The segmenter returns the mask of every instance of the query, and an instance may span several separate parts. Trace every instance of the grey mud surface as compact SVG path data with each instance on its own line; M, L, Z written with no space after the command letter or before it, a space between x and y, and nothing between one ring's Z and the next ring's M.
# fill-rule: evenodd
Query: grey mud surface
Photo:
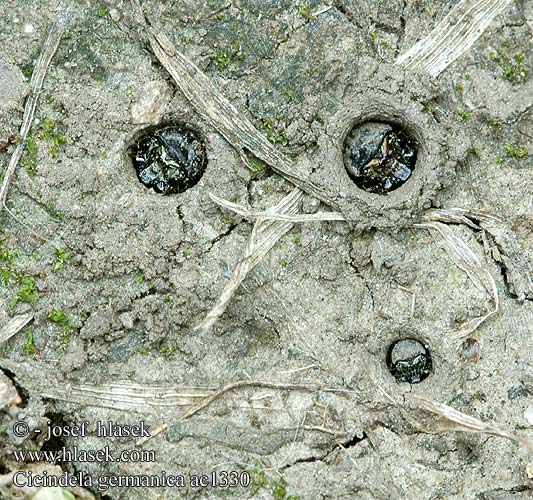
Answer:
M292 187L268 169L250 173L230 145L198 117L139 35L128 3L83 0L60 10L70 25L47 74L33 129L36 151L34 172L20 164L7 205L47 242L4 213L1 217L1 247L14 253L16 270L35 279L37 298L12 304L19 286L9 282L0 288L0 326L16 314L33 313L33 323L0 347L0 365L16 383L24 402L0 413L0 474L16 469L12 450L40 448L38 438L15 439L10 428L19 417L41 428L48 417L67 423L87 421L145 422L154 428L165 422L171 427L143 446L157 452L156 463L64 464L65 471L112 475L173 473L197 474L219 469L252 471L253 486L241 490L191 489L176 491L112 489L100 498L425 499L524 500L533 496L533 481L526 476L527 453L512 442L484 435L456 433L431 434L416 426L418 413L404 414L385 396L422 395L499 426L533 437L523 412L533 403L533 303L510 294L501 268L485 255L481 237L463 226L451 229L474 248L497 282L502 309L473 334L482 348L480 360L469 363L449 331L460 322L482 313L486 299L427 232L410 227L428 207L486 209L506 220L525 251L533 253L533 212L532 3L515 0L465 55L433 83L393 67L394 58L430 31L454 4L452 0L337 0L331 8L309 20L301 4L290 0L143 1L147 17L214 80L223 93L279 147L308 165L314 179L336 192L351 223L296 224L247 278L224 315L209 334L192 331L221 293L250 236L252 224L220 209L209 199L209 193L260 209L276 204ZM411 180L388 198L358 192L345 173L339 143L347 121L356 120L363 108L384 117L408 114L424 138L424 162ZM197 186L179 195L162 197L140 185L126 151L140 130L154 121L188 121L206 137L209 159L207 171ZM97 399L81 404L41 397L51 388L125 381L136 384L217 387L246 378L284 383L315 383L338 392L247 388L231 392L189 419L180 421L181 407L163 412L141 406L134 413L99 407ZM45 1L0 0L0 141L19 130L30 69L55 18L56 5ZM385 368L386 349L398 336L415 336L431 347L434 373L419 385L398 384ZM501 65L491 53L522 54L529 74L508 80ZM110 444L108 439L64 439L64 445L96 450ZM71 327L67 333L47 318L52 310L62 311ZM59 270L54 245L72 254ZM530 150L529 156L511 157L505 144ZM132 439L111 442L114 448L133 449ZM307 197L302 209L315 212L318 203ZM27 329L32 331L36 350L28 348ZM5 169L13 146L0 154ZM310 13L325 5L310 0ZM146 105L147 97L157 92L156 104Z

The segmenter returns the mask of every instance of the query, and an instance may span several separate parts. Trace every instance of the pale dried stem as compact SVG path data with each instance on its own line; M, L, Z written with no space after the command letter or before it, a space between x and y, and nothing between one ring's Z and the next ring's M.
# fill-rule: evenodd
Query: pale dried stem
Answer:
M180 386L174 387L142 385L127 383L116 382L102 385L80 384L63 387L49 386L40 391L42 397L47 398L82 404L90 404L96 406L131 411L161 410L196 405L199 399L204 399L213 393L214 389L203 387L184 387Z
M284 212L278 212L271 209L264 211L256 211L249 209L244 206L224 199L212 193L208 193L211 199L220 206L250 220L258 219L286 221L293 223L313 222L322 221L346 221L345 217L339 212L320 212L313 214L306 214L302 213L295 215L291 215Z
M426 411L438 416L443 420L436 421L436 429L440 431L458 431L476 433L482 433L505 438L510 440L525 448L531 454L533 454L533 443L527 439L488 423L486 423L474 417L465 414L445 404L430 400L424 397L412 395L407 398L413 400L418 407Z
M210 329L224 312L234 294L250 270L254 268L264 257L282 236L292 228L292 223L284 221L272 220L258 219L253 228L251 236L249 240L243 256L237 265L231 278L225 286L216 304L209 312L204 319L195 329L206 331ZM296 214L298 210L303 194L301 190L295 189L288 195L277 205L268 212Z
M432 77L436 77L458 58L470 49L495 18L499 14L508 6L511 0L461 0L433 29L429 35L417 43L397 58L396 64L401 65L406 69L426 72Z
M470 210L458 208L429 210L424 216L426 220L445 223L464 224L477 231L483 231L485 238L487 232L492 239L492 248L486 249L487 253L499 264L504 268L506 279L509 290L518 300L533 299L533 268L531 264L531 257L527 250L522 246L509 226L500 218L482 210Z
M397 400L384 390L378 382L374 381L376 386L393 406L397 407L402 410L406 419L412 425L423 432L440 432L453 431L477 433L483 433L508 439L516 443L524 448L531 454L533 454L533 443L529 440L523 437L489 423L484 422L474 417L465 414L448 405L417 395L405 395L402 400ZM413 403L417 410L422 410L437 416L439 419L433 421L431 430L427 424L423 424L420 418L413 417L412 413L413 407L407 403Z
M415 227L427 229L431 232L434 237L437 236L451 259L460 269L464 271L471 280L477 287L486 291L489 295L493 303L494 307L481 317L474 318L462 324L454 334L454 337L461 338L470 334L478 328L481 324L498 311L499 307L499 300L498 293L494 279L490 273L482 264L478 257L468 246L465 242L453 235L449 227L439 222L429 222L425 223L415 224Z
M246 387L257 387L281 390L290 390L307 391L328 390L317 384L300 384L280 383L251 380L242 380L237 382L231 383L225 386L207 398L201 403L185 413L179 418L182 420L189 418L195 415L229 392L238 389ZM170 424L164 424L152 431L151 435L147 438L140 439L136 444L140 446L159 434L169 428Z
M0 345L5 342L16 334L24 328L28 324L32 321L34 315L30 314L23 314L10 319L7 324L0 329Z
M48 36L33 71L30 83L30 93L26 101L22 123L19 134L20 140L13 153L5 173L3 182L0 188L0 211L6 207L6 203L9 187L16 171L17 166L24 152L26 140L32 123L39 97L43 84L45 76L51 61L59 45L64 29L61 25L56 25L50 29Z

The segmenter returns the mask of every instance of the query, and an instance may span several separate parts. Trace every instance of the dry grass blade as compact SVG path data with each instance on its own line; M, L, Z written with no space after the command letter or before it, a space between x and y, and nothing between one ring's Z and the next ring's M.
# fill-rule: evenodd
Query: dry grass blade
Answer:
M533 454L533 443L527 439L505 430L499 428L491 424L486 423L474 417L465 414L445 404L437 402L418 396L410 396L409 399L414 400L417 406L424 410L440 417L436 423L439 431L448 431L448 430L488 434L505 438L510 440L525 448L528 452Z
M302 214L292 215L282 212L276 212L271 209L266 211L256 211L249 209L242 205L228 201L211 193L209 195L212 200L220 206L233 212L249 220L257 219L285 221L295 223L323 221L346 221L345 217L339 212L320 212L313 214Z
M176 49L163 33L156 33L148 26L141 7L138 0L131 0L136 11L138 20L146 29L152 50L161 63L173 78L180 89L201 116L208 120L230 144L241 153L248 151L269 165L272 169L290 182L304 191L331 206L336 206L332 196L327 193L320 187L306 180L308 174L297 166L285 155L280 152L270 143L265 135L259 132L249 120L230 103L205 74L184 55Z
M463 224L468 226L475 230L479 230L480 228L477 224L468 218L461 209L434 209L429 211L424 214L424 218L429 221L440 222L454 224Z
M409 70L419 70L427 72L431 77L436 77L448 66L468 50L473 45L495 18L499 14L508 6L511 0L461 0L435 27L427 37L421 40L397 58L396 63Z
M181 420L189 418L193 416L210 405L217 400L229 392L246 387L257 387L280 390L318 391L322 389L326 391L331 390L322 387L317 384L301 384L281 383L252 380L242 380L226 385L207 398L202 402L181 416ZM163 432L169 428L170 424L164 424L152 431L149 437L138 440L136 445L141 446L149 440Z
M20 130L20 141L15 149L5 173L3 182L0 188L0 211L6 207L6 200L10 184L16 171L16 168L23 154L28 133L29 132L38 101L39 95L43 85L44 79L50 63L59 45L64 29L62 26L58 25L52 28L49 33L39 58L33 70L30 86L30 94L27 99L25 106L22 124Z
M99 407L115 409L125 411L144 412L148 411L159 412L166 409L173 409L186 406L194 406L198 404L198 400L204 399L212 394L215 390L203 387L161 386L142 385L126 382L117 382L99 385L80 384L63 387L48 386L39 391L42 397L46 398Z
M235 292L250 270L253 269L283 235L290 230L293 224L285 221L258 219L253 228L251 236L242 258L237 265L231 279L226 285L219 298L216 304L199 325L195 329L209 330L224 312ZM278 213L297 214L303 194L300 190L293 190L290 194L285 197L279 204L268 210L272 213Z
M249 380L242 380L225 386L194 408L185 413L182 417L182 419L190 418L192 416L196 414L208 406L228 392L245 387L258 387L283 390L296 390L315 391L322 388L317 384L300 384L280 383Z
M474 229L484 231L492 238L493 248L490 253L493 259L501 264L506 276L506 281L510 292L523 302L526 298L533 299L533 270L528 252L523 248L508 225L501 218L480 210L469 210L458 208L431 210L424 215L427 220L449 223L465 224Z
M437 222L426 222L428 223L415 224L415 227L428 229L434 236L438 236L444 247L451 259L459 268L465 272L475 285L484 290L488 293L494 305L493 309L489 310L485 315L468 321L462 324L456 332L454 336L461 338L468 335L478 328L481 324L498 311L499 305L499 299L495 281L489 272L483 265L475 253L470 249L466 243L454 235L447 225Z
M8 323L0 329L0 345L16 334L26 326L33 318L33 314L23 314L10 319Z
M465 242L454 235L449 227L444 224L436 222L417 224L416 227L429 229L434 234L438 234L448 254L455 264L466 273L469 277L479 288L483 288L491 295L497 294L496 286L493 278L483 266L479 258L468 246Z
M469 210L461 208L450 208L446 209L434 209L427 211L424 215L425 220L448 223L464 224L476 229L480 229L478 222L495 223L503 223L503 220L483 210Z
M526 249L522 247L512 231L508 226L502 223L489 221L480 221L480 225L492 238L496 250L491 252L492 257L501 264L506 276L506 282L510 292L521 301L528 299L533 299L533 268L531 262L531 256Z

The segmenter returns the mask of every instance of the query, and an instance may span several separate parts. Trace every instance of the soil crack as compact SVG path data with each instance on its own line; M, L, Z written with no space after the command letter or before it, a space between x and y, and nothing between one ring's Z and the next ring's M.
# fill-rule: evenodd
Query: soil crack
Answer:
M211 240L210 241L210 249L218 242L222 240L224 238L230 235L233 231L238 225L237 223L233 223L229 225L228 229Z
M328 459L331 454L338 448L349 449L356 446L361 442L367 439L369 437L364 432L362 433L356 432L354 436L346 440L341 442L337 442L327 451L321 455L317 456L304 457L297 459L290 463L280 468L280 470L285 470L297 464L304 463L310 463L321 462Z

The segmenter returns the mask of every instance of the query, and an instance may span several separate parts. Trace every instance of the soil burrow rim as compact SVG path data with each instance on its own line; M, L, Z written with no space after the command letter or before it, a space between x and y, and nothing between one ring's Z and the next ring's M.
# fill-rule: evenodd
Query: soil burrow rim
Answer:
M326 183L332 191L342 193L339 197L339 205L349 222L359 226L384 228L393 226L397 228L411 225L414 218L430 206L436 192L443 184L442 179L453 174L455 162L449 162L447 142L443 126L434 123L431 116L423 112L423 106L406 93L393 94L382 91L373 91L358 94L347 99L340 109L332 118L319 143L318 162L329 170L329 175L322 175L321 182ZM345 168L344 155L345 142L354 128L371 121L377 121L399 127L413 139L417 149L416 165L409 179L399 187L385 195L368 192L360 188L353 182ZM402 214L388 215L388 210L399 210Z

